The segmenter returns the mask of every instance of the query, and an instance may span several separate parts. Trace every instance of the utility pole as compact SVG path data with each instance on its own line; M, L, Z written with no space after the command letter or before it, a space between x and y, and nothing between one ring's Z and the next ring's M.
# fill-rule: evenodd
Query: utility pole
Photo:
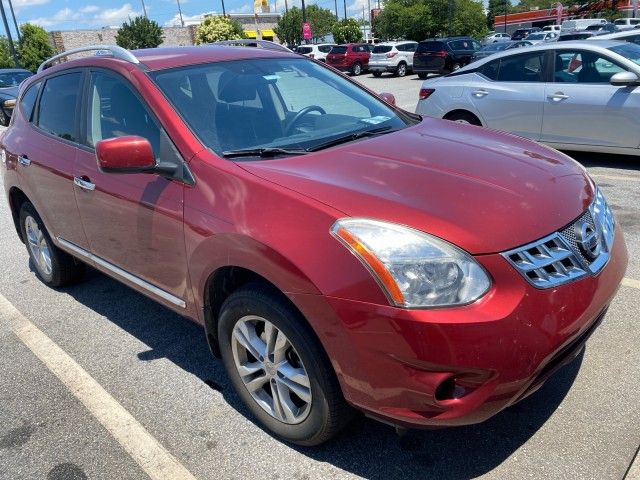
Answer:
M181 9L180 0L176 0L177 2L177 3L179 14L181 25L183 27L185 26L183 18Z
M19 62L12 37L7 20L2 0L0 0L0 11L7 36L9 43L12 56L17 67L20 65Z
M288 4L287 0L285 0L285 13L288 13Z
M338 15L338 11L337 0L334 0L335 6L335 12L336 20L340 19L339 18Z
M226 17L225 7L224 0L221 0L222 6L222 13L223 17Z
M21 34L17 22L12 3L12 0L8 0L9 5L11 14L12 16L18 39L18 42L22 41L21 40Z
M373 43L373 39L372 22L371 5L371 1L369 0L367 0L367 4L369 21L369 30L371 42Z
M141 0L143 11L145 18L148 18L147 13L146 6L144 0Z
M347 0L343 0L344 6L344 18L346 21L347 16L346 1Z

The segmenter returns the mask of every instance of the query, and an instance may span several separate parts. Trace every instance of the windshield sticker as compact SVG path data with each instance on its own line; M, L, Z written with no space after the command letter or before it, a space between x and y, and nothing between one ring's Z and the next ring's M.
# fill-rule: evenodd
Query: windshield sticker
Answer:
M379 115L379 116L372 117L368 118L364 118L360 119L360 121L365 123L374 125L382 123L391 119L391 117Z

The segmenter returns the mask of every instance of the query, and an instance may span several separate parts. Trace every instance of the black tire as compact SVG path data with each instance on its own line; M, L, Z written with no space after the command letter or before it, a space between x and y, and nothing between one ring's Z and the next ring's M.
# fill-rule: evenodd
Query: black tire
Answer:
M9 125L10 121L10 117L0 108L0 125L5 126L5 127Z
M75 283L83 277L85 270L85 265L68 254L55 246L42 220L33 206L30 202L24 202L21 207L19 217L21 233L25 243L31 261L39 278L47 285L51 287L61 287ZM28 218L33 220L42 234L42 241L45 242L48 249L50 261L50 272L45 270L38 258L35 257L34 252L30 244L26 226Z
M453 63L451 68L451 72L454 72L461 68L463 66L458 62L454 62L456 63Z
M373 74L373 76L377 78L381 77L382 73L383 72L375 71L371 73Z
M398 65L397 69L396 67L395 75L399 77L404 77L407 73L407 67L406 63L402 62L401 61Z
M445 116L444 119L448 120L461 123L465 123L477 126L483 126L479 120L476 116L469 112L458 111L460 112L455 112Z
M423 80L427 78L428 74L426 73L418 73L418 77Z
M355 62L352 66L351 68L351 72L353 76L357 76L361 74L362 72L362 66L359 62Z
M283 440L303 446L311 446L318 445L328 440L341 430L351 419L354 411L345 401L335 374L319 341L300 313L276 291L269 287L255 283L246 286L230 295L222 306L218 324L218 334L220 350L225 367L236 392L260 424ZM307 415L299 424L289 424L277 419L260 406L249 392L238 372L233 355L232 337L234 328L239 321L250 315L267 320L286 336L306 371L310 383L311 400Z

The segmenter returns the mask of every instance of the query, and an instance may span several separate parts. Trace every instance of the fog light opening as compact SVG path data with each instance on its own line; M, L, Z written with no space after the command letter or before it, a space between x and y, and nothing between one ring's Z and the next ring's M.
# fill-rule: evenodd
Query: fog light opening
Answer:
M451 376L438 385L435 392L435 399L438 401L444 401L453 400L461 398L467 394L468 390L464 387L456 383L456 377Z

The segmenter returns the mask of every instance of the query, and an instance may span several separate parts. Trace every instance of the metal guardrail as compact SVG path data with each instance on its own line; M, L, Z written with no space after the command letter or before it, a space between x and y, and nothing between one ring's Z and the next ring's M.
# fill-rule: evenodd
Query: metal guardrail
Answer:
M41 72L54 62L65 57L78 53L90 51L95 51L97 56L109 56L116 58L135 64L139 64L139 61L130 51L118 46L112 45L94 45L90 46L82 47L63 52L52 57L44 61L38 68L37 73Z

